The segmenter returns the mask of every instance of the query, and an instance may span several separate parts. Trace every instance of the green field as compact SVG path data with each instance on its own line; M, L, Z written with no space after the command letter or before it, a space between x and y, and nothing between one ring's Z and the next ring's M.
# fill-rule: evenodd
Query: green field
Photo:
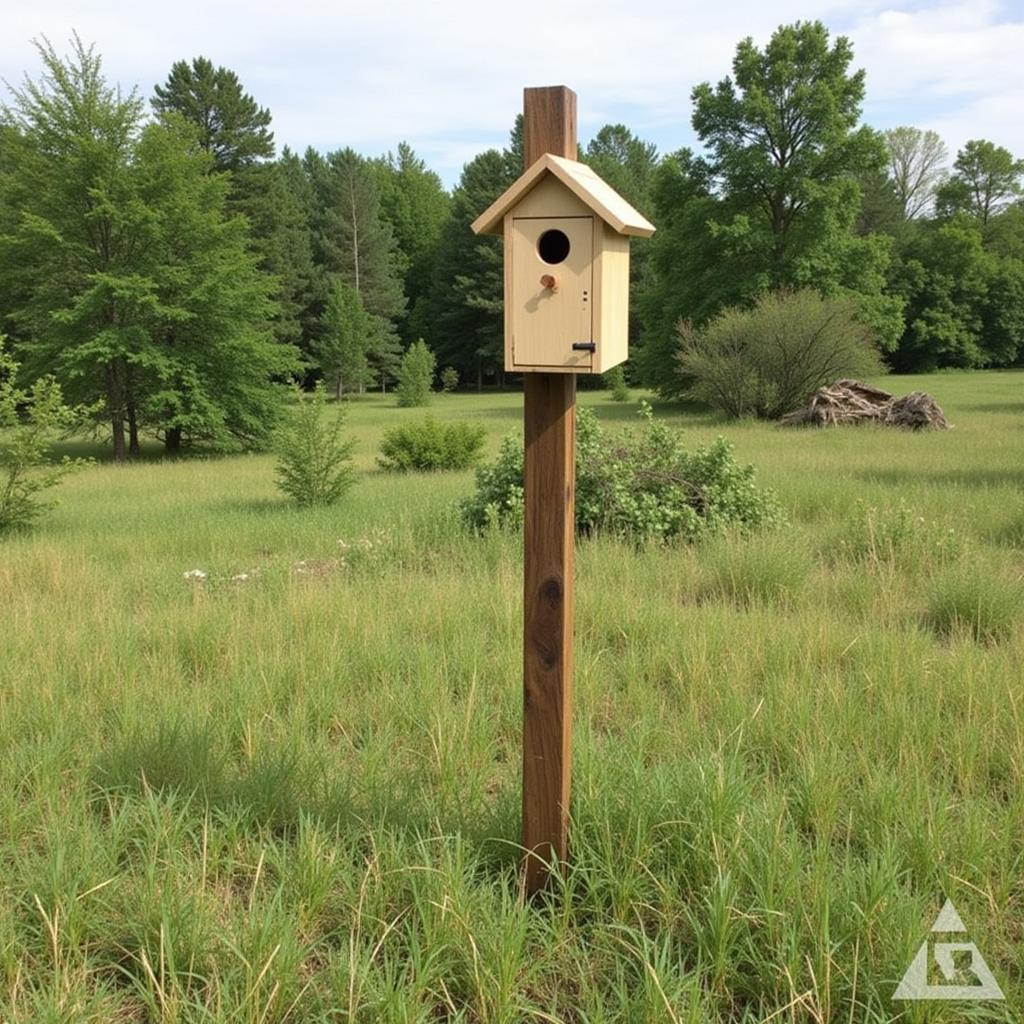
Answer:
M360 472L357 486L336 510L294 511L277 495L267 455L96 466L66 480L57 512L0 547L0 1020L7 1022L619 1022L1020 1020L1024 999L1024 371L887 378L890 391L930 390L956 429L919 435L866 427L808 433L657 406L696 444L724 433L787 507L792 525L768 534L641 549L602 537L578 545L573 863L561 889L531 905L520 900L517 872L521 682L521 552L517 535L464 533L451 507L472 488L472 474L394 477L374 467L384 428L420 414L378 396L354 401L349 416ZM948 895L1007 995L1007 1002L892 1004L891 994ZM520 418L520 395L438 396L434 415L485 422L491 451ZM582 392L604 422L628 423L637 410Z

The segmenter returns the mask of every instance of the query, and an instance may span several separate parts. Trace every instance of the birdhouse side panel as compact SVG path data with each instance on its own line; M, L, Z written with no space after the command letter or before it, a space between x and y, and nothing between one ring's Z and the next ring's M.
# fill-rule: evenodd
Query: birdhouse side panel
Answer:
M606 224L600 224L594 277L595 281L594 306L595 349L592 373L603 373L628 359L629 299L629 238L620 234Z

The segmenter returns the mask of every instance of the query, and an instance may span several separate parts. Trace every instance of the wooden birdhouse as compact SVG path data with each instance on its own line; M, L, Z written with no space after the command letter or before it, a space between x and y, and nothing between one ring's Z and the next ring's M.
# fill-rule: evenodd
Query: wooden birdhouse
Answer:
M649 237L656 229L587 165L547 153L539 159L471 225L474 233L504 234L505 370L513 372L603 373L628 358L629 236Z

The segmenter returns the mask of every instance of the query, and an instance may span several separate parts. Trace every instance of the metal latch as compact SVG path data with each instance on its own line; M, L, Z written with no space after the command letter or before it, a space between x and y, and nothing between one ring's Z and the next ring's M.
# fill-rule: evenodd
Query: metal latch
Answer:
M576 342L572 343L572 349L575 351L587 351L591 353L594 353L596 349L596 344L592 341L588 342Z

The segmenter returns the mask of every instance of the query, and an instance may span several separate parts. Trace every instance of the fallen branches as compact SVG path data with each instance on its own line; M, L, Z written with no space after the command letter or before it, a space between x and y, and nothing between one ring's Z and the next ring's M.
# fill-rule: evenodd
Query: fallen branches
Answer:
M780 421L783 425L800 425L827 426L868 421L913 429L948 429L950 426L942 410L929 394L919 391L897 398L885 391L850 379L843 379L830 386L818 389L805 407L786 414Z

